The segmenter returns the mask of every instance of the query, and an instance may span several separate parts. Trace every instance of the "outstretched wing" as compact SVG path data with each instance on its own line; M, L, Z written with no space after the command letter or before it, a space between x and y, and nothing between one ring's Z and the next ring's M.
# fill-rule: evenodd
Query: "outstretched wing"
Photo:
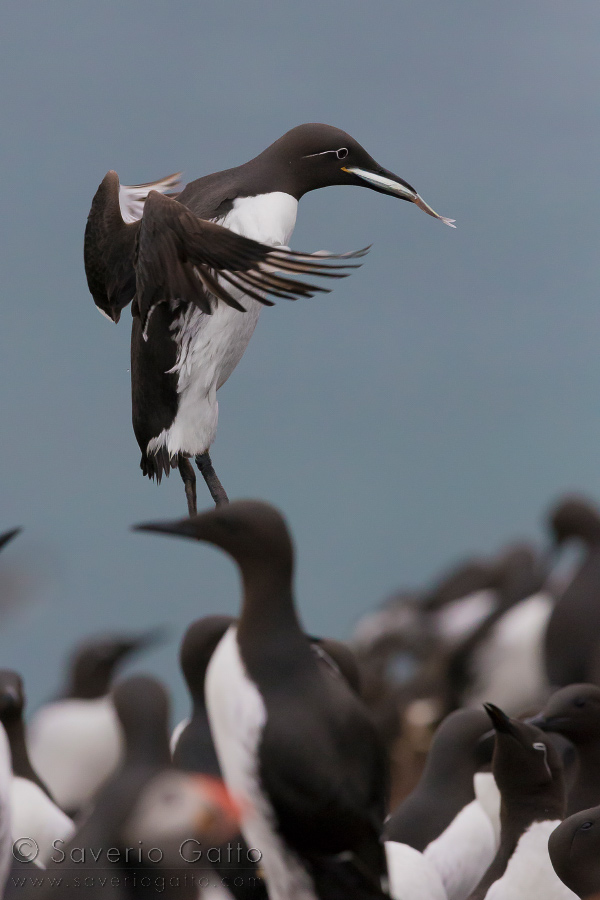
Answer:
M109 172L101 184L92 204L85 235L84 254L88 284L96 305L114 321L118 321L122 309L135 298L134 313L139 314L145 334L150 316L157 303L173 301L192 302L207 314L212 312L211 295L237 310L246 311L236 296L247 295L266 305L273 305L266 295L294 299L328 291L323 287L289 277L299 274L339 278L348 276L348 270L359 264L346 262L363 256L369 248L341 255L296 253L285 248L274 248L236 234L226 228L197 217L182 204L154 190L149 191L145 200L141 219L128 223L123 220L119 204L119 183L117 173Z

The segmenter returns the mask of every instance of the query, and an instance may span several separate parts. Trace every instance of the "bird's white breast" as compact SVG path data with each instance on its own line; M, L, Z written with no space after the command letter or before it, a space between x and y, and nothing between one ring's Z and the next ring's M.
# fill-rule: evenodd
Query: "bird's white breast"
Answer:
M232 210L218 223L237 233L269 245L287 245L292 235L296 222L298 202L295 198L284 192L271 192L254 196L237 198L233 202Z
M217 390L229 377L241 359L252 335L263 305L228 285L227 289L247 311L242 313L221 302L213 301L213 313L209 317L194 306L185 310L172 326L172 335L178 347L177 361L172 370L178 377L177 389L179 397L177 416L171 426L149 442L148 453L155 452L164 444L172 457L180 451L195 456L208 450L215 437L218 417ZM214 221L234 232L272 246L288 245L296 220L298 202L289 194L280 191L272 193L234 199L231 209L225 216Z
M67 841L74 832L75 828L73 821L56 805L38 785L23 777L13 777L11 787L11 800L12 834L14 842L25 836L32 839L37 843L39 850L37 861L43 865L47 863L55 849L53 845L56 840Z
M89 801L101 785L117 766L121 757L123 743L120 726L112 702L108 696L93 700L67 699L50 704L40 709L33 719L29 731L28 742L32 764L42 780L47 784L59 805L65 809L77 809Z
M0 896L2 896L13 860L12 851L12 832L11 797L12 767L9 743L4 727L0 723Z
M478 800L474 800L461 810L441 835L427 846L423 852L424 858L435 867L443 882L448 900L465 900L479 882L493 860L497 850L497 842L491 822Z
M406 844L390 841L385 841L385 851L389 878L390 894L393 900L446 900L446 893L441 879L436 869L419 851Z
M560 820L533 823L521 837L502 877L491 885L486 895L486 900L577 900L577 895L564 885L555 873L550 860L548 849L548 840L550 835L560 823Z
M225 634L212 656L206 673L205 686L206 703L212 735L224 779L232 795L240 800L242 808L242 831L249 847L261 852L260 864L265 873L270 900L317 900L311 879L294 852L283 842L276 829L276 818L268 798L260 787L258 753L262 731L267 720L267 712L262 696L247 674L238 648L236 627L232 626Z

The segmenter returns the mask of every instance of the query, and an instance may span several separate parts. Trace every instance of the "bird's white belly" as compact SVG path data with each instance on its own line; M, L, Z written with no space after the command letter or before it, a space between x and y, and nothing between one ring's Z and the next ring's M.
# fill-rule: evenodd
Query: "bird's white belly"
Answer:
M35 841L39 850L36 860L45 866L55 849L54 842L58 840L66 842L75 831L74 823L47 795L38 785L25 778L13 777L11 784L11 818L12 836L15 841L25 836Z
M213 739L225 781L232 794L242 803L242 822L241 829L250 849L261 852L260 863L266 878L270 900L317 900L312 880L296 855L283 841L277 832L275 815L268 798L260 786L258 767L258 752L261 735L268 715L259 690L246 674L237 643L237 632L234 625L226 633L213 654L207 670L205 685L206 702Z
M534 822L521 837L502 877L491 885L486 895L486 900L542 900L577 900L577 896L558 878L552 866L548 851L548 839L553 830L560 824L560 820L549 821Z
M195 307L186 309L172 327L172 332L178 346L177 362L171 371L177 374L178 407L176 416L171 426L149 442L148 453L155 452L165 445L171 457L180 452L194 456L207 451L215 439L218 417L218 405L215 392L227 381L241 359L255 328L263 304L228 285L227 289L246 309L243 313L213 299L213 314L208 316ZM297 202L291 195L281 192L236 199L230 212L216 222L239 234L273 246L287 245L296 222Z
M118 765L123 751L123 742L121 730L113 704L108 696L93 700L67 699L50 704L40 709L31 722L28 737L30 756L34 768L49 787L58 804L64 809L79 809L91 800L93 796Z

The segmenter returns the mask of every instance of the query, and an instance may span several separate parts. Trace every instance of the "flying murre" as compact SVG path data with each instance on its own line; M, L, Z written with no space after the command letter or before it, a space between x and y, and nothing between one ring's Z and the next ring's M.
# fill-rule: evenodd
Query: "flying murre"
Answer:
M206 701L217 754L227 785L243 806L242 831L249 845L262 851L261 863L271 900L326 900L343 892L358 899L383 897L380 881L387 871L380 837L385 809L386 758L367 710L344 679L324 671L297 619L292 590L294 555L290 534L280 512L259 501L239 501L187 520L140 525L136 529L188 537L218 546L232 557L240 569L243 585L243 602L239 623L228 629L211 658L206 675Z
M143 186L120 186L117 174L109 171L94 197L85 234L84 257L89 288L99 310L117 323L123 308L132 301L133 316L131 362L133 428L142 453L142 474L158 480L177 467L184 482L189 514L196 513L196 483L190 457L194 458L217 505L228 498L212 466L209 449L216 435L218 412L216 393L237 366L252 335L262 305L272 305L267 296L295 299L324 289L289 278L290 273L342 277L349 263L329 263L336 255L292 253L287 247L295 225L298 202L306 192L332 185L357 185L413 202L424 211L452 226L453 221L437 215L407 182L380 166L347 132L315 122L293 128L256 157L243 165L194 180L179 195L165 196L176 187L176 176ZM361 250L345 259L363 255Z

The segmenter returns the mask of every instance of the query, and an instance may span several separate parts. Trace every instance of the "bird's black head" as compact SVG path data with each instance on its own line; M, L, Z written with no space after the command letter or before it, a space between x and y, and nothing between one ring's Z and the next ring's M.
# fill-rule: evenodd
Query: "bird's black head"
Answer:
M19 719L22 715L25 702L23 683L20 675L16 671L5 669L0 671L0 721L4 724L11 720Z
M293 547L290 534L282 514L270 504L254 500L239 500L210 510L193 517L175 521L151 523L135 526L135 530L156 532L186 537L212 544L227 552L238 564L245 575L262 570L277 571L291 578L293 566Z
M573 684L556 691L550 698L539 715L532 718L529 722L545 731L552 731L562 734L575 744L596 740L600 737L600 688L590 684Z
M600 544L600 512L592 502L582 496L572 495L563 498L549 514L549 526L554 541L558 546L572 539L578 539L587 544Z
M553 801L562 808L565 797L563 766L558 753L546 735L535 726L508 717L501 709L487 702L484 706L492 722L496 735L492 766L494 777L504 800L508 798L517 803L528 803L532 798L547 795L546 802Z
M550 858L554 869L559 878L578 896L584 898L590 897L600 891L600 806L576 813L565 820L550 834L548 845Z
M165 635L163 629L154 629L138 634L108 635L88 640L75 649L70 665L69 684L65 694L68 698L93 699L103 696L108 692L112 679L120 664L133 654L162 641Z
M356 140L340 129L320 123L310 123L293 128L276 141L249 165L258 165L270 178L278 181L278 188L300 199L306 192L333 185L353 185L365 187L412 202L429 214L451 225L453 221L440 216L429 207L410 184L378 164Z

